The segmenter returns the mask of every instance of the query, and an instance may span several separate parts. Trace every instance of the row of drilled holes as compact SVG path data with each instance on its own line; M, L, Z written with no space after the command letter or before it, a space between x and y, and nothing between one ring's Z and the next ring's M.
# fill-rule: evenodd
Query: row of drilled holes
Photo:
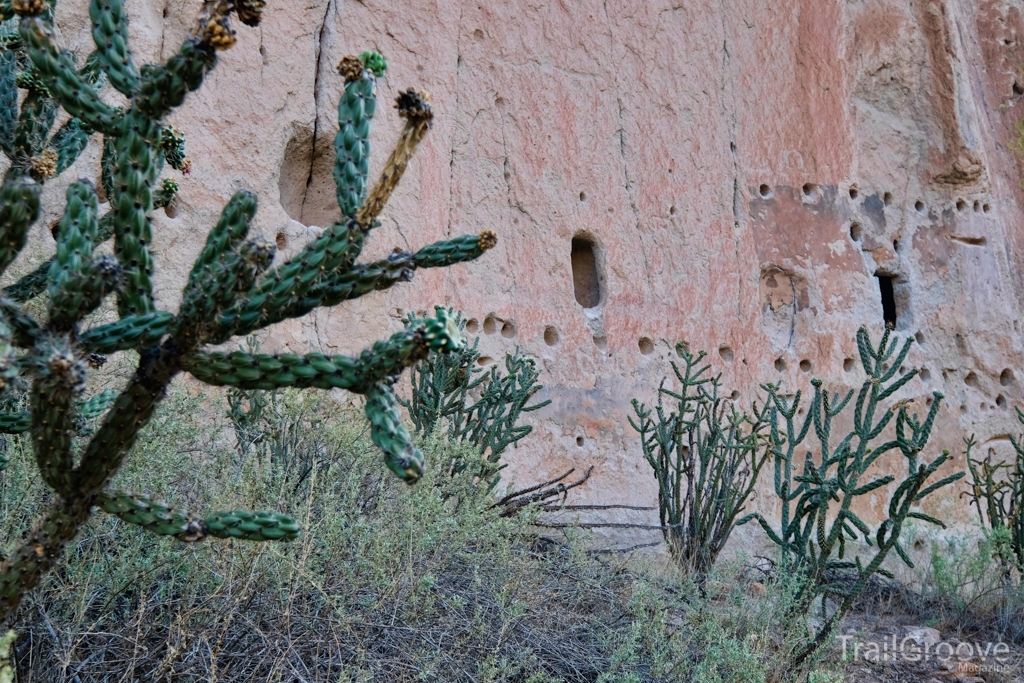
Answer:
M819 189L817 185L812 183L808 183L802 186L802 192L805 200L814 201L819 195ZM774 195L769 184L761 184L758 191L762 199L769 199ZM991 209L990 204L975 200L973 206L973 211L988 213ZM884 206L889 207L893 202L893 196L891 192L884 192L882 198ZM926 204L921 200L917 200L914 205L915 210L922 215L926 212ZM967 202L962 199L958 199L955 204L957 211L962 212L967 209ZM849 195L852 200L859 198L859 188L854 185L849 188Z

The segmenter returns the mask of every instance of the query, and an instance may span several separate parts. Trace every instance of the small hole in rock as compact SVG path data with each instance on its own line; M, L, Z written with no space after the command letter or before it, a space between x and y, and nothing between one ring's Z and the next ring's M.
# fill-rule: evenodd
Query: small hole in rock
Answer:
M919 200L917 201L916 201L914 206L915 210L919 213L924 213L925 207L925 205L923 201Z
M1000 377L1000 384L1003 386L1009 386L1013 384L1015 378L1014 374L1012 370L1007 368L1001 372Z
M740 396L740 392L738 390L734 390L730 395L730 399L734 401L738 400Z
M845 372L851 372L855 369L856 365L854 358L846 358L843 363L843 368Z
M178 214L177 200L173 200L170 204L166 205L164 208L165 215L169 218L176 218Z
M967 413L967 408L966 404L961 404L960 409L960 413L963 415Z
M643 337L638 340L638 347L642 355L649 355L654 352L655 346L653 340L647 337Z
M905 366L900 365L899 372L900 376L905 375L907 371L906 370Z
M734 354L731 348L727 346L723 346L719 348L720 357L727 363L732 363L734 359Z
M1012 88L1012 92L1015 97L1019 97L1024 94L1024 92L1018 82L1014 81Z
M900 241L898 240L894 240L892 244L893 246L894 251L898 253L900 250Z
M479 331L480 327L478 320L474 318L472 318L467 321L465 330L473 335Z
M915 550L921 551L924 547L924 543L922 540L918 539L913 544L914 551Z
M781 357L780 357L775 360L774 365L775 369L779 372L783 372L786 368L786 364L785 360Z
M956 201L956 207L957 211L963 211L966 207L966 202L961 199Z
M671 205L669 209L669 214L674 216L677 212L676 206L675 205Z
M485 319L483 325L483 330L485 334L490 335L494 334L497 330L497 319L492 315L488 315Z
M579 194L579 199L581 202L586 200L586 193L582 191Z
M857 185L852 185L849 190L849 195L850 199L857 199L859 195L859 190Z
M973 209L976 213L981 211L981 202L976 200L975 200L973 204Z
M759 193L761 197L766 199L771 197L772 194L770 186L767 184L761 184L759 188Z
M516 328L515 324L510 321L506 321L502 324L501 331L501 336L507 338L511 338L515 337L516 333Z
M985 402L981 402L980 405L980 409L984 411L985 410L988 408L988 404Z
M850 226L850 236L853 241L857 242L861 241L863 229L861 224L857 222L853 222Z
M576 443L578 447L582 447L584 444L584 437L580 436L576 437Z
M931 406L933 402L933 398L932 397L928 397L925 402L926 406Z
M813 366L811 361L807 359L800 360L799 368L805 373L811 372Z
M996 396L996 405L1002 408L1006 408L1006 401L1005 397L1001 394Z
M889 192L885 192L883 195L883 204L887 207L892 205L893 199L893 195Z
M985 205L984 203L982 209L984 213L989 213L991 209L990 205L986 203Z
M543 339L547 346L554 346L559 343L560 337L558 331L554 326L548 326L544 328Z
M971 370L966 376L964 380L965 384L971 387L976 389L980 387L980 383L977 374Z
M925 342L925 338L922 332L919 331L915 333L914 337L919 346L923 346Z
M924 382L929 382L931 377L930 372L927 368L923 368L918 372L918 377Z
M803 185L802 189L805 199L812 199L816 196L817 190L817 186L812 183L807 183Z
M281 251L285 250L287 246L287 240L286 236L283 232L279 232L276 236L275 240L278 250Z
M593 339L594 344L599 348L603 350L607 348L607 336L594 336Z
M477 364L481 366L485 366L493 363L494 359L488 356L480 356L477 360Z

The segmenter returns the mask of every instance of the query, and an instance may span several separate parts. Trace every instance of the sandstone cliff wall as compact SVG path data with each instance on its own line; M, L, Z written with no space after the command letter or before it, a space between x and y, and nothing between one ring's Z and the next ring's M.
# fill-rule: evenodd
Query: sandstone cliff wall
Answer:
M583 497L604 502L653 503L656 491L626 417L632 395L650 401L678 340L708 351L726 386L748 401L760 381L777 381L806 390L813 375L838 389L860 385L854 334L862 323L881 331L883 312L877 274L893 279L898 331L918 337L909 362L926 370L902 392L924 410L933 389L947 396L933 443L958 452L963 435L975 432L984 449L1008 456L1024 374L1021 337L1024 231L1015 124L1024 117L1024 18L1021 0L628 0L522 0L486 3L461 0L270 0L261 29L239 28L239 41L205 85L171 120L186 133L193 165L172 215L156 218L160 300L174 306L185 274L222 205L240 187L259 193L257 227L291 252L336 216L331 176L335 109L343 83L333 68L343 55L375 47L392 63L381 88L384 101L409 85L432 92L437 121L372 240L372 254L492 227L502 241L476 264L418 274L414 283L277 328L263 348L351 352L397 329L402 312L444 302L466 311L493 360L518 346L539 359L551 406L534 415L535 435L510 458L512 476L524 484L575 467L597 466ZM190 0L127 0L139 62L167 58L184 38L199 3ZM66 45L89 51L85 0L61 0L57 19ZM394 113L382 106L375 125L375 174L400 126ZM949 492L930 511L966 520L966 504ZM65 178L97 175L95 148ZM36 235L39 256L53 247L42 220ZM62 205L63 186L47 189L50 213ZM585 242L593 246L593 272L589 272Z

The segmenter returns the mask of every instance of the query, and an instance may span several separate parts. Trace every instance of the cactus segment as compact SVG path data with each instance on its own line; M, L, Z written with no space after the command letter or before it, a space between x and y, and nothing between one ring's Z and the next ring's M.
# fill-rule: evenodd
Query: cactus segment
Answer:
M98 201L93 187L87 182L80 181L69 186L65 194L67 203L62 219L60 220L57 238L57 253L49 274L49 292L51 297L55 296L63 286L64 280L77 273L82 273L86 266L92 263L93 242L97 232Z
M84 391L86 375L84 364L78 360L67 339L56 337L48 345L49 349L42 349L42 359L37 368L31 392L31 434L37 466L45 483L63 496L70 496L74 479L74 471L71 447L72 443L74 421L70 419L75 399Z
M176 509L155 501L145 495L134 495L119 491L101 493L97 499L97 506L105 512L115 516L128 523L139 526L156 535L173 536L185 542L202 541L206 536L206 529L201 519L188 512Z
M152 259L149 249L153 237L149 214L152 210L152 188L159 173L151 141L157 139L159 127L155 121L135 114L128 114L122 126L123 135L117 139L115 146L116 171L115 180L115 202L111 210L116 212L114 240L114 251L124 271L123 285L118 302L119 312L122 317L148 313L153 311L152 286Z
M115 205L116 191L113 179L116 168L116 152L115 148L114 137L108 135L103 137L103 150L101 158L100 171L100 183L107 201L113 206ZM114 215L112 211L110 215Z
M79 404L78 410L83 420L90 421L100 418L113 404L118 396L118 392L114 390L106 390Z
M360 77L346 84L338 108L339 131L335 138L336 157L334 170L337 198L343 217L353 217L363 204L366 198L370 148L369 139L370 125L376 109L376 80L369 71L361 71Z
M8 158L14 158L14 134L19 116L18 107L18 93L15 79L16 77L17 60L15 52L9 48L0 52L0 148Z
M97 48L95 54L99 63L108 76L111 84L120 92L130 98L139 90L140 82L139 73L128 45L128 21L124 11L123 0L91 0L89 13L92 24L92 35Z
M90 129L112 134L119 119L117 111L102 101L94 87L77 71L70 53L59 51L53 39L52 28L40 17L22 18L21 35L28 49L29 57L56 98L68 113L84 122Z
M24 247L29 228L39 215L39 196L41 187L29 178L20 177L6 180L0 188L0 274L2 274Z
M12 343L12 338L13 334L9 325L0 317L0 393L4 392L16 380L20 373L19 362L15 352L15 348Z
M122 269L115 259L108 255L104 255L87 264L80 272L76 272L64 280L61 287L49 301L50 326L58 330L69 330L88 314L96 310L102 303L106 296L118 290L122 279Z
M285 387L330 389L337 388L363 394L372 386L399 374L404 368L425 357L431 349L446 350L458 345L461 339L453 339L448 335L446 322L428 325L424 322L414 329L397 333L387 340L378 342L355 358L344 356L281 354L251 354L240 351L230 353L196 352L183 359L183 368L199 380L215 386L232 386L242 389L259 389L270 390Z
M424 470L424 461L422 453L412 445L412 439L408 431L401 423L401 416L395 396L390 386L378 384L369 388L366 392L365 414L371 426L371 439L384 453L386 466L397 476L408 484L413 484L422 477Z
M59 175L69 168L77 159L87 146L91 133L84 126L80 119L71 118L51 138L50 147L56 151L58 157L54 175Z
M458 263L474 260L478 258L487 250L493 247L497 241L497 235L492 231L484 231L479 236L467 235L456 238L435 243L422 248L415 253L415 265L420 268L428 268L445 267Z
M175 319L173 314L162 310L147 314L128 316L114 323L91 328L80 335L80 344L87 352L94 353L109 354L117 351L133 349L144 349L156 343L172 329Z
M252 512L241 510L228 512L217 512L203 520L209 535L219 538L229 538L253 541L290 541L297 537L300 531L298 523L291 517L285 514L269 512Z
M139 94L135 100L135 107L150 120L158 121L164 118L172 109L181 105L187 93L195 90L201 85L206 73L216 64L216 54L213 48L196 40L187 40L183 44L178 53L170 58L165 65L143 69L143 80Z
M357 213L357 221L364 226L369 226L379 216L404 173L416 149L430 127L433 115L429 102L429 94L410 90L400 94L395 105L399 110L399 115L406 119L406 124L394 149L386 162L380 178Z
M204 246L193 266L184 294L185 299L189 297L208 268L217 261L228 251L232 249L244 240L248 234L250 223L257 211L257 198L252 192L242 190L234 195L222 211L218 222L208 235Z
M185 153L185 139L183 133L170 125L161 129L159 149L170 166L177 171L182 171L186 168L187 160Z
M0 298L0 313L9 325L12 332L12 343L16 346L22 348L33 348L40 336L41 329L38 323L30 316L22 311L17 304L7 299Z
M31 426L31 413L27 411L22 412L4 413L0 413L0 434L20 434L29 430Z

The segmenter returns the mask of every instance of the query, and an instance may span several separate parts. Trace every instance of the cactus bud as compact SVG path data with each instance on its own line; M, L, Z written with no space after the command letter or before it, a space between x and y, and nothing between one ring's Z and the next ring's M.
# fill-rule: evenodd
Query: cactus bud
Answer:
M43 181L56 175L58 162L58 153L51 148L47 148L37 157L30 159L32 174L37 180Z
M11 6L14 11L21 16L26 17L38 16L44 13L49 7L46 0L12 0Z
M349 55L342 58L337 67L338 73L343 77L346 84L359 80L362 76L364 69L364 64L359 58L352 55Z
M414 121L430 121L434 117L429 103L431 98L427 91L416 91L411 88L406 91L400 92L396 100L395 106L398 110L399 116Z

